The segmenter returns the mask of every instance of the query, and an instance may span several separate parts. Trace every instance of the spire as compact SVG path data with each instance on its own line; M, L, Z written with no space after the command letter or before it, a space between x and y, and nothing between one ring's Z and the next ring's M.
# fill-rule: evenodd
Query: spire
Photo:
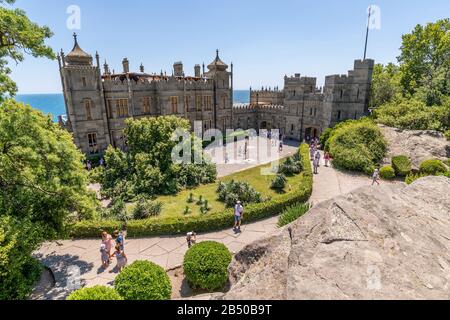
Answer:
M74 46L78 46L77 35L74 31L73 35L74 41Z
M67 55L66 59L69 64L74 65L92 65L92 56L83 51L78 44L77 35L76 33L73 34L74 40L74 46L71 52Z
M140 72L143 73L144 73L145 70L144 67L143 63L141 63L140 68Z

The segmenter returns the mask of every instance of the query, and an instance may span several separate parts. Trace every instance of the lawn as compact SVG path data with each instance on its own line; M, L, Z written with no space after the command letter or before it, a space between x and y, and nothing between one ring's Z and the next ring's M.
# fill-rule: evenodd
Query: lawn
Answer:
M217 195L216 190L220 181L227 182L232 180L239 181L246 181L266 198L276 199L280 194L270 188L271 183L275 176L273 175L261 175L261 169L266 168L270 169L270 163L249 169L218 179L216 183L200 186L196 188L188 190L183 190L176 195L166 196L160 196L156 199L164 204L160 217L177 217L184 216L184 211L187 205L190 209L189 216L201 216L200 207L195 203L188 203L187 201L191 193L193 194L195 199L198 200L200 196L207 200L211 208L211 212L220 212L226 209L224 203L217 201ZM287 193L294 189L294 186L301 182L301 174L292 177L288 177L288 182L285 190ZM132 210L135 205L130 205L127 210Z

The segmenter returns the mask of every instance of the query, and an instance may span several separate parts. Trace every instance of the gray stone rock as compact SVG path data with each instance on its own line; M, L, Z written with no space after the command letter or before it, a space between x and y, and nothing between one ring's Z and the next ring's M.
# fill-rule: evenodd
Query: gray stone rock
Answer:
M442 160L445 160L450 157L450 144L442 133L435 131L403 130L379 125L389 145L388 154L385 160L385 164L389 164L393 156L404 155L408 156L411 159L414 169L418 169L422 161L435 158Z
M214 299L399 299L450 299L450 179L443 177L426 177L410 185L384 185L380 187L362 187L350 193L321 203L296 222L257 242L247 246L235 256L229 269L231 286L230 292L210 297Z

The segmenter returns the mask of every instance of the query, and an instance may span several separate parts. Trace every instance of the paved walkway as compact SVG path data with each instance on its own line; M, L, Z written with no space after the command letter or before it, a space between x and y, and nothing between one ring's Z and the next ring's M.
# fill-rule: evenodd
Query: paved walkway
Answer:
M70 291L80 286L111 285L118 272L114 271L115 261L108 270L101 269L100 254L100 239L95 240L66 240L44 244L36 254L39 259L55 273L56 288L39 298L46 299L64 299ZM139 260L148 260L158 264L167 270L173 269L182 265L184 255L188 249L184 236L168 237L157 237L126 240L125 249L130 263ZM313 205L341 194L347 193L356 188L370 184L371 180L366 176L362 175L342 173L332 168L327 168L322 165L319 170L319 174L314 176L314 190L311 199ZM198 238L199 242L211 240L223 243L234 253L238 252L246 245L255 241L276 230L278 217L274 217L269 219L243 226L242 233L236 234L231 229L212 233L200 234ZM286 155L293 150L285 149Z

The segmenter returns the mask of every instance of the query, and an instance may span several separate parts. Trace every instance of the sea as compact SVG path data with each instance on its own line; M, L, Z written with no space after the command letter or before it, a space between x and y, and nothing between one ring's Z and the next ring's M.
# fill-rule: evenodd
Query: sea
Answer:
M56 123L59 115L65 115L65 106L63 94L19 94L14 98L18 101L23 103L28 104L34 108L39 110L46 114L50 114L53 118ZM233 96L234 94L234 103L249 103L250 96L250 92L247 90L235 90Z

